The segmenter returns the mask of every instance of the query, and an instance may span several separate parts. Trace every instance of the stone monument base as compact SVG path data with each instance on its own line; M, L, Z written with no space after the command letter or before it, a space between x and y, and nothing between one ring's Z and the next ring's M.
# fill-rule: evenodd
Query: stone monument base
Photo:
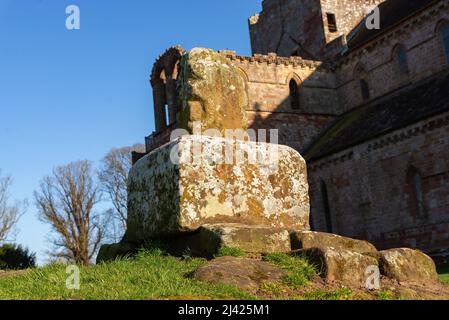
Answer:
M257 258L269 253L284 253L306 257L316 265L320 274L328 283L337 282L354 287L364 287L369 270L378 270L383 276L396 281L429 282L437 281L436 267L433 261L423 253L409 249L397 249L380 252L370 243L329 234L309 231L309 205L307 171L304 159L290 147L203 136L184 136L158 149L139 160L133 167L129 176L128 201L128 228L122 243L102 246L98 256L99 263L134 254L141 248L159 243L167 253L178 256L202 257L212 259L224 248L239 249L250 257Z

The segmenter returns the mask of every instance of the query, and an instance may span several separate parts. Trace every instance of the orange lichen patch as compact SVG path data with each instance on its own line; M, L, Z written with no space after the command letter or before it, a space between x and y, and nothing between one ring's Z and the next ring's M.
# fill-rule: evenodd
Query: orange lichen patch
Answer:
M263 214L264 209L262 204L261 204L260 200L253 198L249 198L247 202L248 204L250 214L253 215L262 216Z
M226 192L222 191L222 193L221 191L218 197L220 203L224 203L226 200L227 196Z
M222 181L226 181L233 177L233 166L229 164L220 164L216 166L215 165L214 172L218 180Z

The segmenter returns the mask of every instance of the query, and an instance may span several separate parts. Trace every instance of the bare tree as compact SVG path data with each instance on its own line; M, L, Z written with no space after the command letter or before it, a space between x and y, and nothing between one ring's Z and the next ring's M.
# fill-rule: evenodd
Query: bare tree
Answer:
M9 205L9 189L12 183L12 179L10 176L2 177L0 172L0 243L6 241L14 228L18 222L19 219L26 209L27 204L25 200L23 203L17 202L13 205Z
M95 255L106 232L106 226L101 220L101 216L94 211L95 205L101 200L99 188L94 178L92 163L88 161L78 161L54 169L53 174L44 178L41 182L39 192L35 192L35 198L41 220L51 225L56 234L52 241L59 251L52 255L80 264L88 265Z
M103 158L101 167L98 175L103 189L109 197L110 200L114 208L111 212L113 216L114 220L118 221L123 231L126 230L127 210L127 193L128 175L132 165L132 151L140 152L144 152L144 146L138 144L131 147L126 147L117 149L113 149Z

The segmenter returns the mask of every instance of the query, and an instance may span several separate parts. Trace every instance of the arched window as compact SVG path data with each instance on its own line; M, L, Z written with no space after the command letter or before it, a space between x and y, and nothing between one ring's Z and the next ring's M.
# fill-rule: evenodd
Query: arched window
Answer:
M164 127L168 126L170 122L169 115L169 111L167 95L167 78L166 71L164 68L161 72L160 77L161 89L160 93L160 97L159 97L162 108L163 119L164 123Z
M325 216L326 230L328 233L332 233L333 231L332 221L331 217L330 206L328 191L326 183L323 181L321 181L321 190L323 205L324 212Z
M403 45L399 45L397 46L396 46L393 52L393 58L395 61L397 73L398 72L401 74L405 74L409 73L409 68L408 61L407 52L404 46Z
M293 79L291 79L289 84L290 96L290 101L291 107L293 110L297 110L300 109L300 103L299 84Z
M151 75L151 84L153 88L153 93L156 133L160 133L166 130L168 126L170 126L176 123L176 116L181 108L178 97L177 81L179 74L179 64L182 56L185 52L185 50L178 46L169 49L159 57L153 67Z
M154 102L155 116L156 131L157 133L161 132L165 130L168 124L168 108L166 86L166 76L165 71L163 68L158 72L158 76L152 80Z
M370 91L368 81L364 79L360 79L360 82L361 92L363 100L368 100L370 97Z
M364 66L358 65L355 70L354 74L354 78L359 84L360 88L361 96L363 100L369 100L370 98L370 89L368 79L368 74L363 67Z
M447 62L449 65L449 23L446 23L442 25L440 33L441 38L443 45L446 60L446 64Z
M411 204L411 211L417 215L417 216L422 217L426 215L425 208L425 199L423 185L423 180L421 172L417 169L412 166L408 170L408 184L410 188Z

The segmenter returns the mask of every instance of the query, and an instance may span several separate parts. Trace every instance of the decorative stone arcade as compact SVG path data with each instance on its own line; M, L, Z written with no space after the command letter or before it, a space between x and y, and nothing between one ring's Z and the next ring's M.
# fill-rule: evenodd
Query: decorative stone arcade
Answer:
M173 47L166 51L163 55L159 57L155 65L154 65L151 77L151 84L153 88L154 107L155 117L156 134L161 133L176 122L176 115L180 108L177 97L176 90L176 81L178 77L179 62L181 57L184 53L183 49L179 47Z

